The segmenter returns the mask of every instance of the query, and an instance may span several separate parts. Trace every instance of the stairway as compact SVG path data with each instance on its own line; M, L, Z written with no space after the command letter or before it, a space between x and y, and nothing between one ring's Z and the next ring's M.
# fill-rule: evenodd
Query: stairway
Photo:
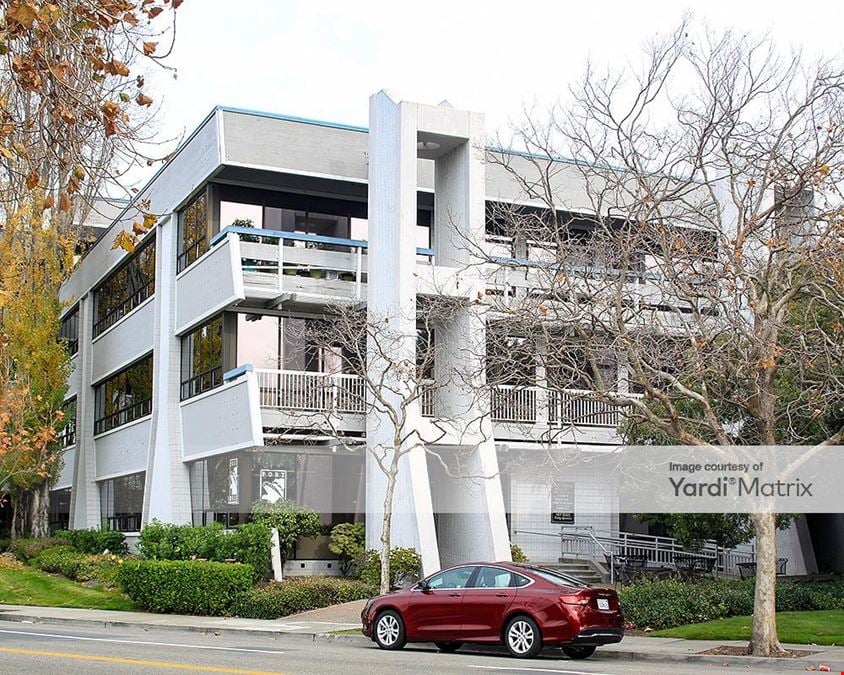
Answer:
M555 563L550 563L543 566L557 570L564 574L574 577L581 580L590 585L598 585L603 584L604 580L600 569L588 559L579 558L561 558Z

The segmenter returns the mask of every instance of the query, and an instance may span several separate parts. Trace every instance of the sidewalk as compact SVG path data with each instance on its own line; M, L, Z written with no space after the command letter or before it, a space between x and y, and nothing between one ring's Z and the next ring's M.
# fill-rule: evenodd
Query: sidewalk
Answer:
M253 619L187 616L115 611L5 605L0 604L0 621L52 624L70 624L78 626L119 627L150 629L159 628L171 631L186 631L216 634L245 635L280 638L289 633L314 639L359 642L363 637L332 633L361 627L357 619L364 602L358 601L294 615L276 621ZM767 659L755 657L706 655L701 652L724 645L745 646L745 642L728 642L628 636L619 644L599 648L594 660L615 659L638 661L680 662L742 667L769 672L775 670L817 671L821 665L827 666L832 673L844 672L844 648L806 645L783 645L788 648L817 652L811 655L798 658Z

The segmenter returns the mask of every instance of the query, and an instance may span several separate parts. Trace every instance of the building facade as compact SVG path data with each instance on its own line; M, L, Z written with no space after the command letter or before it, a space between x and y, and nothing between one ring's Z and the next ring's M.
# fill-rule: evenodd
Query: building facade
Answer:
M378 548L385 479L366 445L390 445L384 414L365 405L366 391L359 378L337 367L336 353L309 345L303 328L332 304L362 306L406 338L396 349L412 360L419 340L412 311L421 297L445 296L467 301L480 292L498 292L518 280L491 280L468 273L468 241L493 251L513 245L496 235L487 213L493 203L532 205L508 171L483 159L484 116L451 108L394 101L383 91L370 99L370 130L227 108L215 109L137 197L159 219L132 254L112 249L113 237L143 216L133 205L126 208L91 249L61 291L67 307L61 332L75 354L66 407L73 422L64 430L64 467L51 495L51 518L56 526L111 528L134 534L153 519L175 523L244 522L257 500L289 499L320 511L324 525L366 520L368 547ZM469 384L453 384L429 401L422 397L408 406L408 419L422 440L403 453L396 492L393 544L419 549L426 572L466 559L508 559L510 542L519 544L533 560L554 561L560 556L560 524L591 526L600 532L618 533L620 523L612 481L585 468L561 478L541 469L552 433L556 450L570 446L597 453L618 445L619 412L580 392L562 391L550 398L543 387L498 387L483 409ZM436 372L449 372L466 358L457 347L467 336L483 345L486 320L465 301L461 309L439 327ZM569 203L588 211L578 171L563 163L554 178ZM325 571L331 558L324 536L295 552L302 569ZM464 475L456 475L435 458L462 452ZM445 420L449 432L426 437L424 430ZM563 417L580 405L574 427Z

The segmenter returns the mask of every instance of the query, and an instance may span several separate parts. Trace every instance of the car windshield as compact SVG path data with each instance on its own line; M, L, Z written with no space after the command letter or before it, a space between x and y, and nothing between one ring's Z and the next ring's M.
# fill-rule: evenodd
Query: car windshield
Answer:
M535 567L526 567L530 572L554 584L564 586L569 586L588 589L589 585L580 580L549 568Z

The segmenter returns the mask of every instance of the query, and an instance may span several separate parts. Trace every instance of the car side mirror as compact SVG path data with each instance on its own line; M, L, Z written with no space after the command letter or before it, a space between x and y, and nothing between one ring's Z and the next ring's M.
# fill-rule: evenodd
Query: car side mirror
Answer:
M421 591L426 592L430 592L430 586L429 586L427 581L426 580L422 580L417 583L417 586Z

